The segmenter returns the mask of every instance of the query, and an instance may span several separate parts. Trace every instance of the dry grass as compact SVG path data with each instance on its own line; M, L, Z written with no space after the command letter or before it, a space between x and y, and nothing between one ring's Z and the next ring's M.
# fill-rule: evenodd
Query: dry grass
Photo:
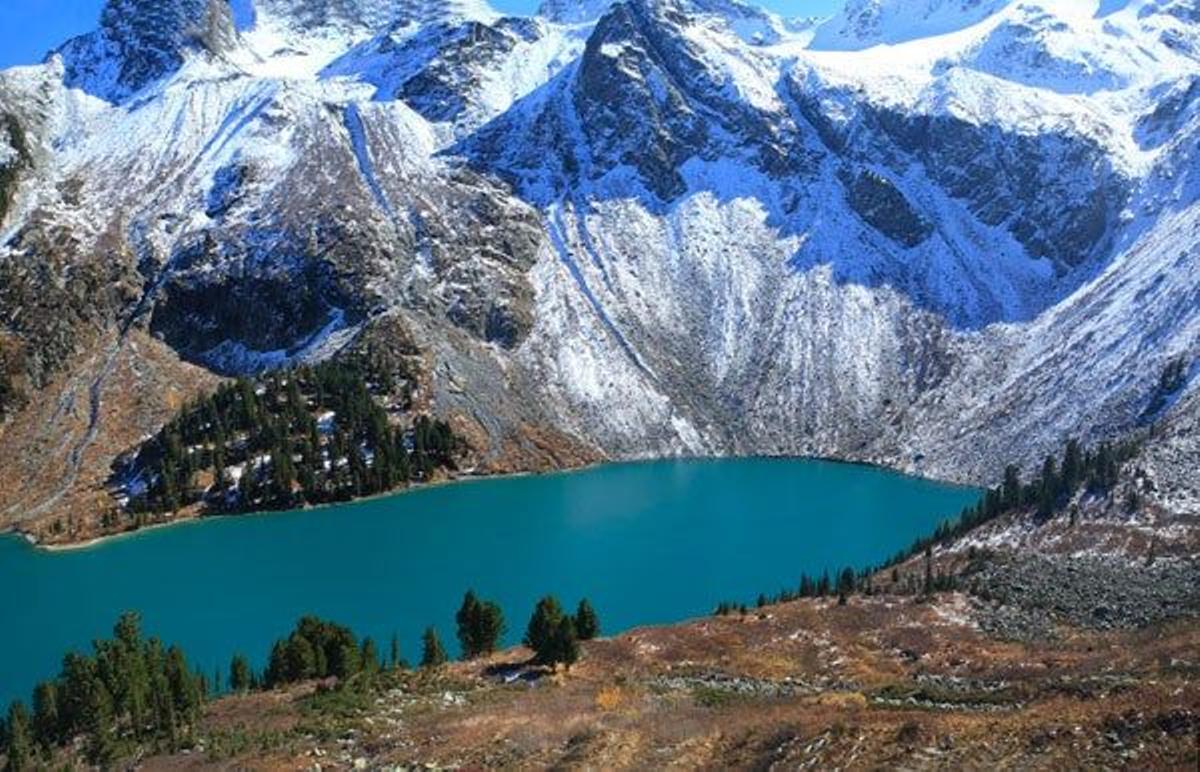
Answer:
M79 365L34 396L31 404L4 427L0 438L11 453L0 467L0 528L17 526L48 544L83 542L107 533L101 519L116 505L104 486L114 459L154 432L187 400L214 389L219 380L211 374L181 361L166 345L135 329L114 354L115 336L100 337L90 346L91 356L78 358ZM87 438L91 411L91 387L99 383L100 410L95 435ZM78 468L72 464L72 454L78 450Z
M265 751L250 750L220 762L241 768L312 768L425 764L473 768L665 768L926 767L1055 769L1065 767L1195 768L1200 717L1200 625L1191 620L1137 632L1075 632L1055 642L1028 644L991 640L963 619L965 603L959 595L919 604L895 598L855 598L844 608L818 600L769 607L760 615L701 620L673 627L647 628L584 644L584 659L568 673L507 685L487 675L489 666L519 663L527 653L516 649L485 662L452 664L436 675L398 675L362 715L341 719L331 740L296 732L313 719L303 706L303 692L235 698L217 703L206 718L206 731L219 734L247 728L291 736ZM148 768L177 766L183 758L150 759Z

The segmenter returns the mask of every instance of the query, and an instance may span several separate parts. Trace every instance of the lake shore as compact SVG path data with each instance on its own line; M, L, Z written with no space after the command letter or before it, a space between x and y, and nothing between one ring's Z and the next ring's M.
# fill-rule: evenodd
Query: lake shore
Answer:
M197 508L195 514L180 514L170 520L112 533L89 536L77 541L43 541L31 532L15 527L7 531L23 539L33 548L49 552L70 552L103 546L113 541L176 526L229 518L264 517L290 512L320 510L332 507L365 503L460 483L577 473L608 466L673 462L717 462L731 460L790 461L814 461L881 470L904 477L954 488L977 489L981 487L954 481L922 476L888 464L825 456L793 456L756 454L735 457L712 456L637 457L624 459L605 460L558 468L496 472L469 470L430 481L343 501L299 505L287 509L205 514Z
M77 541L65 542L44 542L39 540L36 535L18 528L13 528L8 532L23 539L32 547L47 552L69 552L90 549L119 540L169 528L208 521L254 517L268 517L289 512L314 511L343 505L364 503L421 491L461 482L515 478L534 475L578 471L588 467L541 472L512 472L489 474L479 474L467 473L429 482L416 484L346 501L304 505L280 510L260 510L238 513L182 514L164 522L158 522L114 533L104 534Z
M281 631L307 613L342 621L378 641L397 636L411 652L427 626L435 624L446 641L455 638L448 619L469 587L498 603L518 621L545 595L552 592L572 606L584 597L606 609L606 623L612 630L706 614L724 598L797 587L801 577L884 561L979 499L977 492L908 478L883 469L807 460L712 459L602 465L586 471L458 477L389 497L282 513L181 519L80 546L39 549L16 537L0 539L0 573L9 585L29 588L0 601L0 619L14 620L13 658L0 662L0 684L25 694L29 674L51 674L63 651L86 645L126 610L139 610L153 634L185 645L206 672L227 666L231 650L262 656ZM725 555L716 561L696 561L695 555Z

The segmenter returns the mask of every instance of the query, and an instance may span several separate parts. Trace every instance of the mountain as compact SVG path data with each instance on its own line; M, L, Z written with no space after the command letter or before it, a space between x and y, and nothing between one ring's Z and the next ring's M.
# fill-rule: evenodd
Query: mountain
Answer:
M539 16L552 22L567 24L593 23L603 15L609 8L615 0L546 0L539 7L538 12Z
M994 481L1007 462L1030 464L1071 436L1104 440L1151 423L1196 389L1200 344L1200 8L1194 0L1024 0L854 0L828 21L787 20L737 0L547 0L536 17L506 17L477 0L165 0L109 0L96 31L63 44L40 65L0 73L0 409L7 460L0 464L0 522L88 516L104 503L110 466L216 378L399 345L419 374L419 401L468 435L481 470L524 469L663 454L809 454L870 461L958 481Z
M217 56L234 48L235 29L231 8L225 2L204 0L174 0L162 3L151 0L122 0L104 5L98 31L71 40L61 51L67 67L63 81L65 86L112 99L127 98L154 82L178 70L184 64L184 56L191 51Z
M816 49L853 51L866 49L879 45L891 45L956 32L982 22L1004 10L1012 0L918 0L903 3L892 0L848 0L840 12L821 27L814 36L811 47Z

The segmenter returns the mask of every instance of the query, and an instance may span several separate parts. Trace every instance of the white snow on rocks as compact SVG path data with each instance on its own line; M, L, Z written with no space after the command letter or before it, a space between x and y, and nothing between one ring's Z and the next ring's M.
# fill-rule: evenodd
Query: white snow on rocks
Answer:
M18 232L33 211L92 246L104 233L119 234L153 267L217 226L270 252L277 231L245 212L297 207L314 225L333 212L363 228L389 224L395 240L374 257L371 314L418 307L431 279L434 252L420 225L430 207L481 206L435 192L513 183L512 197L540 207L542 242L529 274L533 330L517 349L492 353L544 391L534 400L556 426L619 457L663 453L809 453L877 461L954 479L990 482L1007 461L1034 458L1073 434L1109 436L1135 425L1167 360L1200 356L1200 174L1197 157L1200 30L1166 1L852 0L838 17L820 24L789 22L732 0L632 0L686 11L674 34L702 66L705 83L684 82L666 66L641 83L666 111L670 92L692 95L679 113L705 123L702 150L667 162L685 189L669 202L648 193L634 166L650 148L631 148L614 168L602 172L579 119L578 62L608 0L546 0L540 18L499 31L512 45L492 57L438 57L450 31L499 30L500 16L483 2L258 0L234 5L237 39L220 56L189 48L177 70L121 101L65 86L63 59L0 73L0 111L15 110L41 155L4 238ZM802 97L851 146L882 112L982 126L1013 155L1022 139L1051 146L1064 137L1094 144L1129 191L1119 223L1107 224L1094 254L1065 269L1030 254L1004 215L985 221L926 164L829 151L797 101ZM321 329L268 352L225 339L202 356L221 371L253 372L331 356L358 332L339 307ZM933 225L928 238L906 247L874 228L848 203L846 179L871 171ZM501 136L506 154L544 163L521 179L456 155L469 139L508 120L521 129ZM1048 153L1063 199L1090 200L1099 171ZM396 96L419 74L433 99L462 99L462 111L434 120ZM464 249L439 252L466 290L492 256ZM753 153L765 147L798 168L767 174ZM646 53L614 39L598 51L612 62ZM713 112L730 106L761 121L743 128ZM421 56L397 60L397 50L428 37ZM241 271L236 253L212 270ZM0 167L15 154L0 134ZM991 171L999 186L1012 163ZM1194 368L1184 392L1197 390Z

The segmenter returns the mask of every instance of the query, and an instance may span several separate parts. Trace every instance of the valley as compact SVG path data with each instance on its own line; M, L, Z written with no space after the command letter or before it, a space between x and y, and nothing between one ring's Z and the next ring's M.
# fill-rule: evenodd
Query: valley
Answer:
M788 18L740 0L547 0L531 15L502 14L483 0L104 0L98 23L33 64L0 70L0 581L0 699L34 699L0 721L0 755L8 766L313 769L505 767L1196 768L1200 513L1200 8L1194 0L848 0L828 19ZM573 635L574 617L545 622L566 668L530 657L523 616L500 631L495 611L522 615L548 593L595 602L601 635ZM444 663L454 605L469 586L488 599L492 639L469 659Z

